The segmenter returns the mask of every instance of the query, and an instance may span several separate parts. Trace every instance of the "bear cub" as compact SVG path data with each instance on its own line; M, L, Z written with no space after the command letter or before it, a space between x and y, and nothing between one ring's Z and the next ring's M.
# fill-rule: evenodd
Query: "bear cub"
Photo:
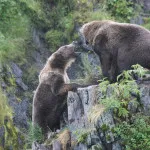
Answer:
M36 124L41 128L43 133L46 137L49 130L53 131L60 128L60 117L64 111L67 107L67 103L66 98L68 91L76 91L78 87L84 87L75 83L69 83L70 81L66 72L68 68L75 60L77 56L75 52L75 46L72 44L69 45L66 45L59 48L56 52L51 55L46 63L46 64L40 73L39 78L39 84L34 95L33 102L33 106L32 117L33 125Z

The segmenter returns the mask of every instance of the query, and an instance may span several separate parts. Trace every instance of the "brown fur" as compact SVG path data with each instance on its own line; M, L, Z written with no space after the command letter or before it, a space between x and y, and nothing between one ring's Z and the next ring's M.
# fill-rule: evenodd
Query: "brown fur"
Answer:
M65 82L68 83L70 82L69 78L66 72L68 67L75 61L75 58L72 56L70 55L77 55L74 52L74 45L72 48L72 44L64 46L61 47L54 53L49 57L44 67L41 71L39 77L39 82L40 82L46 78L46 76L47 76L49 72L55 72L63 75L64 77ZM63 58L60 57L64 56L63 57Z
M60 117L67 106L66 102L66 98L68 91L73 91L77 89L77 87L81 86L74 83L70 84L68 79L69 79L66 72L67 69L75 59L76 55L74 51L74 46L71 44L62 47L57 50L56 52L51 55L46 64L43 70L41 71L39 79L40 79L40 82L36 90L33 100L33 111L32 116L33 124L35 124L39 125L42 129L45 136L47 135L48 131L48 130L52 130L59 129L60 127Z
M103 20L105 21L93 21L86 24L84 24L80 30L80 32L84 37L85 42L91 46L92 46L95 53L98 54L99 58L100 58L102 71L104 76L108 77L110 81L116 81L116 76L124 70L128 70L133 65L138 63L139 64L146 68L150 69L150 31L138 25L131 24L125 23L120 23L108 20Z

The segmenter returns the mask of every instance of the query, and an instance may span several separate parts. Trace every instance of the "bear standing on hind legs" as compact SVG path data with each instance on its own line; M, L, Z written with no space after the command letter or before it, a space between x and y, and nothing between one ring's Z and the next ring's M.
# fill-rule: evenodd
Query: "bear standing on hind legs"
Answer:
M75 46L72 44L64 46L63 46L59 48L56 52L51 55L42 71L41 72L39 78L40 82L36 90L33 100L33 107L32 118L33 124L37 124L42 130L44 135L46 137L49 130L55 130L60 128L60 117L67 106L66 98L68 91L76 91L78 87L83 87L83 86L73 83L69 83L69 79L66 72L68 68L75 60L77 56L77 55L74 50Z
M132 65L139 64L144 67L148 69L150 69L150 31L138 25L125 23L120 23L108 20L104 20L102 21L93 21L85 24L81 27L80 32L83 37L84 40L83 45L87 45L92 46L93 49L95 53L99 56L103 75L113 82L116 81L118 75L124 70L129 70Z

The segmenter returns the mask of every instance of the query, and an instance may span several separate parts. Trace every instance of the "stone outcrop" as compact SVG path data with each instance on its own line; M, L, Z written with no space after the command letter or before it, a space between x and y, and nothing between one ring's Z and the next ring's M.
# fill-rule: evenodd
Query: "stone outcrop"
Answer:
M71 142L70 148L66 149L69 150L71 149L76 150L88 150L90 149L95 150L99 149L100 150L120 150L122 149L120 144L119 143L115 138L112 133L111 130L115 125L113 114L110 110L108 111L104 111L104 107L97 103L101 100L101 98L102 94L99 87L99 86L94 85L96 86L90 86L86 88L80 88L75 92L69 92L67 101L68 103L68 120L67 127L70 131L71 132L71 136L70 141L72 141L75 139L79 138L78 135L84 133L89 133L84 137L84 141L80 142L76 145L77 144L71 144L74 142ZM143 106L141 110L142 111L143 111L145 115L150 115L150 81L145 81L147 82L140 82L139 86L141 93L140 101ZM53 147L57 145L61 150L62 148L62 143L55 140L54 141L53 145L48 149L51 150L55 150ZM38 150L35 146L33 150ZM75 132L79 132L76 135ZM131 108L131 106L128 107Z

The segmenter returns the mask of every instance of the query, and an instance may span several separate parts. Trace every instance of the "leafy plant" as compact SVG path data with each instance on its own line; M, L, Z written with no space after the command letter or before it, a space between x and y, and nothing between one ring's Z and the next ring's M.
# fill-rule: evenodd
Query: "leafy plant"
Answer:
M92 129L79 129L73 133L76 135L77 143L86 143L87 142L87 138L90 133L91 133Z
M94 66L93 67L92 62L88 61L90 60L89 58L89 54L86 55L85 54L83 58L82 56L82 62L83 66L84 67L80 66L82 70L83 69L84 70L84 74L82 78L80 76L82 75L77 75L79 76L77 80L80 82L85 83L83 84L97 83L99 78L103 77L102 76L101 68L98 66Z
M8 118L10 117L11 119L12 115L12 109L9 107L6 96L4 94L2 91L1 87L0 90L0 112L1 110L0 115L1 113L0 118L0 125L1 127L4 123L5 117L9 117Z
M41 128L37 125L33 125L32 122L29 122L29 129L28 129L26 137L27 145L31 145L34 141L41 142L44 140L44 136L43 136Z
M148 29L150 30L150 18L149 17L144 19L144 23L143 26Z
M146 71L139 65L135 65L131 67L134 69L132 70L124 71L122 74L118 76L118 82L116 83L111 84L106 80L100 83L100 89L103 95L102 98L103 99L99 102L104 105L106 110L112 110L114 113L114 117L116 121L116 127L113 128L112 132L119 141L124 148L124 149L129 150L134 150L141 149L149 150L150 148L150 125L149 116L145 116L144 114L140 113L134 114L136 113L130 113L130 111L128 108L130 102L132 102L136 107L140 105L138 99L140 96L140 92L138 87L134 79L135 75L139 78L142 78ZM108 126L103 126L104 130L106 130ZM132 94L136 95L136 97L134 97L134 99Z
M29 39L29 19L26 15L22 14L22 10L21 12L20 7L19 2L18 4L16 0L4 0L0 1L0 12L2 15L1 14L0 29L0 44L1 42L0 49L0 56L1 62L4 61L5 61L9 58L10 59L14 59L19 56L21 57L21 56L23 57L25 41L28 37Z
M0 138L0 142L2 137L3 139L4 137L5 143L5 144L3 148L5 149L9 149L11 147L14 149L21 149L23 148L19 146L19 142L18 140L19 136L19 132L17 128L14 126L12 118L13 117L13 113L12 109L9 105L7 101L7 99L3 92L1 88L0 89L0 128L4 128L4 136L3 134Z
M120 117L124 117L124 118L128 117L129 114L128 105L131 100L134 104L138 105L138 103L137 99L139 94L140 94L138 87L134 79L134 78L133 74L138 76L141 77L144 75L145 71L140 65L133 65L134 70L131 70L125 71L120 75L118 77L118 82L111 84L106 80L105 82L105 80L99 84L101 90L103 95L101 102L105 107L105 109L111 109ZM134 98L134 100L132 94L136 95L138 96ZM109 94L108 92L109 90Z
M138 114L134 116L132 116L132 123L126 122L125 121L117 125L114 129L115 134L118 138L122 139L120 141L122 145L123 145L126 150L138 150L136 149L143 150L149 150L150 148L150 120L149 116L145 116L142 114Z
M135 14L132 13L134 12L133 9L133 2L126 0L106 0L106 9L111 12L112 16L116 16L115 17L122 20L123 22L123 20L130 21L131 17Z
M47 32L45 36L46 39L48 43L52 49L53 52L56 51L56 50L60 45L62 41L62 37L63 33L60 31L56 30L51 30Z

